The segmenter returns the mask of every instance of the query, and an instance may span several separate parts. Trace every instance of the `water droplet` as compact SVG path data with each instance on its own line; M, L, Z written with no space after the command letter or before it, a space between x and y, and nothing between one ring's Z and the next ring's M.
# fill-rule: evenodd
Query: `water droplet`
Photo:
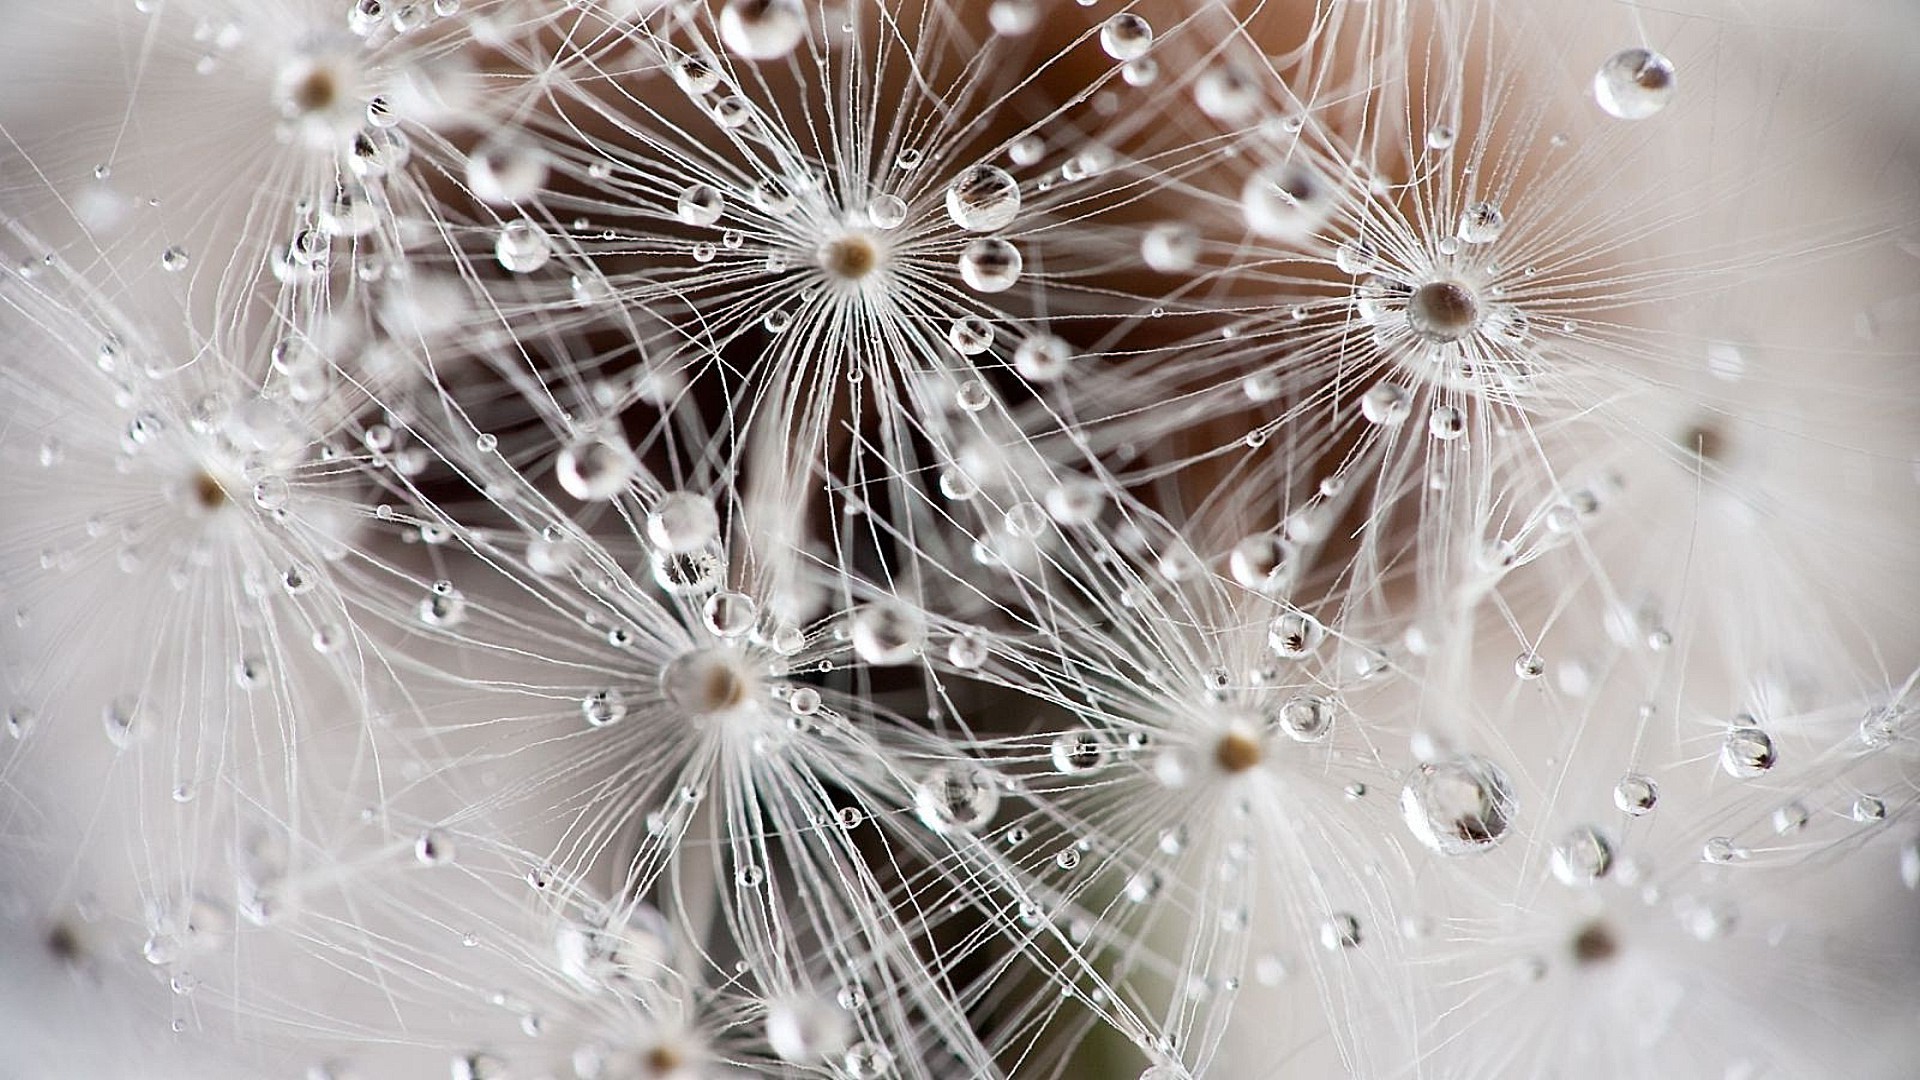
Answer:
M1332 916L1321 925L1319 937L1322 947L1332 952L1361 945L1361 930L1357 917L1346 913L1339 913Z
M449 863L453 860L455 852L452 842L442 834L431 830L421 834L415 841L414 852L417 861L426 866L437 866Z
M172 245L164 249L160 257L160 264L163 270L170 272L179 272L184 270L190 265L190 256L186 249L177 245Z
M950 641L948 651L948 660L955 667L962 670L976 670L984 664L989 655L988 642L984 635L976 631L968 631L955 637Z
M494 205L516 204L530 200L540 193L547 181L549 169L545 152L540 147L513 137L495 137L481 143L467 160L465 171L467 186L476 198Z
M1443 855L1454 856L1490 850L1508 834L1516 808L1505 773L1491 761L1468 753L1420 764L1402 787L1401 809L1408 828L1422 844Z
M1758 727L1737 723L1727 731L1721 749L1720 760L1723 770L1732 777L1744 779L1760 776L1770 770L1777 763L1776 751L1771 737Z
M1636 773L1628 773L1616 785L1613 792L1613 802L1619 810L1631 816L1643 816L1655 808L1658 798L1657 784L1649 777Z
M1314 617L1304 612L1293 611L1281 615L1270 624L1268 638L1269 647L1279 656L1291 659L1303 658L1313 653L1327 636L1324 626Z
M1241 204L1247 227L1257 235L1284 241L1298 241L1310 237L1323 221L1330 207L1332 192L1326 181L1304 163L1286 162L1266 167L1251 174L1243 186Z
M500 230L494 249L496 259L503 268L514 273L525 274L537 271L551 260L552 250L548 235L538 226L528 221L514 221Z
M722 10L717 20L720 39L729 51L744 59L759 61L779 59L793 52L806 35L807 15L799 0L731 0Z
M1458 224L1457 233L1459 238L1469 244L1481 245L1491 243L1498 239L1505 226L1504 214L1496 204L1484 201L1470 203L1462 212Z
M1280 728L1288 737L1300 742L1317 742L1326 738L1331 731L1334 720L1334 708L1332 702L1321 696L1309 694L1298 694L1288 699L1281 707L1278 719Z
M998 237L984 237L973 241L964 250L958 260L958 270L965 284L976 292L990 294L1006 291L1018 282L1023 269L1023 257L1015 245Z
M835 1003L819 997L805 996L769 1002L766 1022L766 1035L769 1047L782 1060L798 1064L810 1063L845 1050L853 1031L850 1015Z
M609 688L594 691L585 695L582 701L582 713L590 727L605 727L616 723L627 715L627 707L623 696L618 690Z
M996 778L986 770L977 766L962 763L936 767L914 791L914 802L917 815L928 828L941 835L980 829L990 823L998 809L1000 793Z
M1069 775L1083 773L1099 767L1105 760L1107 752L1107 741L1101 736L1088 728L1059 734L1051 743L1050 758L1054 768L1059 773Z
M1887 805L1882 798L1869 794L1863 794L1856 797L1850 809L1850 816L1855 823L1870 824L1884 821L1887 816Z
M1024 339L1016 348L1014 354L1014 366L1021 376L1031 382L1043 383L1056 381L1068 372L1073 359L1072 347L1064 340L1052 334L1037 334Z
M1111 17L1103 24L1100 36L1102 48L1111 58L1125 62L1144 55L1153 42L1153 29L1145 18L1130 12L1124 12Z
M1021 206L1021 196L1018 184L1010 174L996 166L982 164L967 168L946 191L946 203L951 219L959 228L974 232L992 232L1012 224Z
M855 612L850 621L849 634L855 653L867 663L877 665L895 665L909 662L918 655L926 633L924 621L917 612L899 601L885 601L866 605Z
M703 607L703 620L710 631L723 638L741 637L752 629L758 616L758 606L752 597L739 592L721 591L708 598Z
M1676 72L1671 62L1659 53L1643 48L1629 48L1616 53L1603 64L1594 77L1593 92L1598 105L1608 114L1621 120L1638 120L1654 115L1670 104L1677 88Z
M1366 420L1380 426L1399 426L1411 412L1411 395L1403 388L1390 382L1379 382L1362 395L1359 409Z
M1575 887L1588 885L1609 874L1614 862L1612 844L1598 829L1583 826L1572 831L1557 842L1551 850L1549 860L1552 875L1564 885Z
M1213 119L1227 125L1240 125L1250 119L1261 101L1259 84L1243 69L1230 63L1222 63L1208 68L1197 77L1194 84L1195 102L1203 112Z
M965 316L957 319L950 325L947 336L949 344L962 356L972 356L981 354L991 347L993 339L992 326L985 320L976 316Z
M859 1042L848 1048L842 1061L842 1066L849 1080L878 1080L890 1073L893 1063L893 1056L885 1047L871 1042Z
M625 492L639 468L639 463L624 443L611 436L589 435L570 443L561 450L555 462L556 480L568 494L581 501L605 501Z
M466 613L467 603L463 595L448 582L438 582L425 598L420 601L417 610L420 620L427 625L438 627L453 627L463 621Z
M1436 345L1457 341L1473 332L1481 322L1482 312L1480 301L1474 291L1463 283L1443 279L1426 283L1415 289L1409 298L1406 317L1410 328L1423 339Z

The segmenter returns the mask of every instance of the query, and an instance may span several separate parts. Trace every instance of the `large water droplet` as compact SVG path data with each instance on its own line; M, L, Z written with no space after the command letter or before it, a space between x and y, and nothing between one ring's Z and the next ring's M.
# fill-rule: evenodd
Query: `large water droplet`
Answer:
M720 39L729 51L742 58L756 61L778 59L793 52L805 36L807 16L799 0L732 0L722 10L717 20Z
M998 808L1000 793L996 778L985 769L969 764L954 764L935 768L915 790L914 799L917 815L927 827L942 835L978 829L990 823Z
M991 232L1010 225L1020 210L1021 196L1018 184L1008 172L996 166L982 164L969 167L956 178L946 192L946 201L951 220L962 229L975 232Z
M1516 807L1506 776L1496 764L1475 755L1461 754L1419 764L1402 789L1401 809L1408 828L1422 844L1443 855L1462 855L1488 850L1500 842L1509 832Z
M1616 53L1603 64L1594 77L1593 92L1599 106L1610 115L1623 120L1638 120L1654 115L1670 103L1677 88L1676 72L1671 62L1661 54L1644 48L1630 48Z

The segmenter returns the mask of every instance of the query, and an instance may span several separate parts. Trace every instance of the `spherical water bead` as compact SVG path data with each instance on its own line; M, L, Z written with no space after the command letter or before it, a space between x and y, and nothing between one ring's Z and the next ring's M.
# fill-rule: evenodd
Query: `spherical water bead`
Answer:
M1088 728L1064 733L1055 737L1050 746L1050 759L1055 770L1064 775L1074 775L1091 771L1104 763L1107 753L1107 741L1101 736Z
M1635 817L1644 816L1655 808L1658 798L1658 787L1650 777L1636 773L1629 773L1616 784L1613 793L1614 804L1622 812Z
M564 491L581 501L607 501L626 491L640 467L637 459L624 443L611 436L590 436L571 442L560 451L555 464L556 479Z
M703 606L703 620L710 631L723 638L742 637L753 628L758 615L758 605L751 597L739 592L723 591L710 596Z
M722 10L717 20L720 39L729 51L744 59L759 61L779 59L793 52L806 35L807 15L799 0L731 0Z
M102 711L102 721L109 743L117 749L125 749L140 740L145 730L137 700L127 696L121 696L109 701Z
M645 527L648 540L660 551L682 554L700 551L719 537L721 523L717 510L709 499L691 492L677 491L665 494L648 513Z
M686 54L674 60L669 69L674 82L685 92L692 96L703 95L715 89L721 81L721 75L718 69L704 57L693 54Z
M1854 822L1864 824L1871 824L1884 821L1887 816L1887 806L1885 800L1880 797L1869 794L1863 794L1856 797L1851 806L1849 815Z
M1269 533L1247 536L1237 543L1229 555L1229 571L1234 580L1245 587L1270 594L1284 593L1292 583L1293 572L1298 553L1296 546L1282 537Z
M1558 841L1551 850L1549 860L1551 872L1556 879L1566 886L1577 887L1588 885L1609 874L1614 864L1612 844L1603 833L1591 827L1583 826L1572 831Z
M457 626L465 619L467 604L463 594L449 582L441 581L435 583L428 596L421 600L417 609L418 616L422 623L431 626L447 628Z
M958 261L958 269L962 279L969 288L984 294L991 294L1005 291L1017 283L1023 270L1023 258L1016 245L997 237L988 237L975 240L964 249Z
M623 695L617 689L602 689L587 694L582 700L582 713L589 726L598 728L609 726L625 718L628 711Z
M1112 58L1123 62L1132 60L1145 54L1153 41L1153 29L1147 20L1136 14L1128 12L1113 15L1103 25L1100 35L1102 49Z
M1195 102L1204 113L1213 119L1227 125L1239 125L1250 119L1261 102L1259 85L1245 70L1232 64L1220 64L1208 68L1197 77L1194 84Z
M1328 699L1313 694L1299 694L1290 698L1281 706L1278 717L1278 727L1290 738L1298 742L1309 743L1322 741L1330 734L1334 721L1334 706Z
M800 997L769 1003L766 1024L766 1034L769 1047L782 1060L798 1064L811 1063L846 1050L853 1031L851 1016L835 1003L819 997Z
M1361 398L1360 409L1364 418L1373 424L1385 427L1397 426L1406 420L1411 411L1411 395L1403 388L1393 383L1381 382L1370 388Z
M677 596L690 596L712 591L719 587L724 566L719 557L711 550L684 553L652 552L650 560L654 580L667 593Z
M495 257L503 268L514 273L523 274L535 272L548 263L552 255L551 243L545 231L532 222L516 221L505 226L500 232L495 245Z
M170 272L179 272L184 270L190 265L190 256L184 247L177 245L172 245L165 248L160 255L160 264L163 270Z
M1071 346L1061 338L1050 334L1041 334L1026 338L1016 348L1014 355L1015 368L1021 376L1031 382L1044 383L1056 381L1066 374L1073 358Z
M1444 150L1453 146L1457 139L1457 133L1452 126L1445 124L1436 124L1428 130L1425 141L1428 147L1437 150Z
M1724 771L1730 776L1742 779L1757 777L1767 772L1775 765L1777 758L1775 747L1769 735L1758 727L1736 724L1727 731L1721 748L1720 762Z
M1034 0L994 0L988 11L989 24L997 35L1008 37L1022 36L1032 31L1038 20L1039 10Z
M421 834L416 840L414 846L414 854L417 861L426 866L435 866L444 865L451 862L455 855L454 846L450 839L437 831L429 830Z
M979 412L992 403L992 392L985 383L974 379L970 379L961 383L955 390L955 403L962 410L969 413Z
M946 203L952 222L963 230L974 232L992 232L1012 224L1021 206L1021 194L1018 184L1010 174L997 166L982 164L970 167L961 173L946 190Z
M850 621L849 634L855 653L865 662L875 665L896 665L909 662L919 654L926 632L924 621L918 613L906 605L896 601L883 601L866 605L855 612Z
M1242 189L1241 204L1247 227L1256 234L1277 240L1296 241L1310 237L1326 217L1332 194L1327 184L1318 173L1303 163L1284 162L1260 169L1249 176Z
M996 778L985 769L970 764L956 763L935 768L914 791L915 810L921 822L937 834L946 835L959 831L976 830L989 824L997 811L1000 793Z
M788 698L788 705L791 712L796 716L804 717L816 714L822 705L822 698L818 690L812 687L801 686L791 689Z
M1042 503L1048 515L1059 525L1073 527L1088 525L1097 520L1105 506L1107 490L1100 482L1092 478L1069 474L1044 493Z
M1326 633L1324 626L1314 617L1304 612L1286 612L1274 620L1269 627L1268 642L1271 649L1279 656L1290 659L1299 659L1312 654L1324 640Z
M4 721L4 727L7 734L15 740L24 739L33 729L38 714L26 706L13 706L8 709Z
M956 352L963 356L979 355L991 347L993 340L992 325L983 319L975 316L965 316L955 320L949 327L947 335L948 342Z
M1609 115L1622 120L1638 120L1654 115L1670 104L1677 88L1676 72L1671 62L1661 54L1644 48L1629 48L1616 53L1603 64L1594 77L1593 91L1596 102Z
M1470 203L1462 212L1458 223L1457 232L1458 238L1469 244L1482 245L1491 243L1498 239L1505 226L1504 215L1496 204L1484 201Z
M1408 828L1421 843L1441 855L1455 856L1490 850L1508 834L1516 808L1511 789L1503 769L1486 759L1466 753L1420 764L1405 783L1401 795L1401 811Z
M989 655L988 642L984 635L974 631L968 631L955 637L950 641L948 651L948 660L956 668L962 670L976 670L983 666Z
M782 181L774 177L767 177L755 182L750 193L752 200L757 207L769 215L782 216L792 211L798 205L798 198Z
M710 226L717 222L723 214L725 207L724 197L716 187L702 183L691 184L681 192L676 202L676 216L685 224L697 226Z
M255 483L252 494L255 504L263 510L274 511L283 509L288 505L291 495L290 487L284 478L276 476L268 476Z
M1536 680L1544 674L1545 668L1545 663L1538 655L1532 652L1528 652L1519 655L1515 660L1514 669L1517 678L1528 681Z
M859 1042L848 1048L842 1060L842 1066L849 1080L879 1080L891 1071L894 1057L885 1047L869 1042Z
M1416 288L1409 298L1406 311L1408 325L1416 335L1429 342L1441 344L1457 341L1471 333L1480 325L1483 313L1478 297L1472 289L1459 282L1444 279L1426 283Z
M1162 222L1149 227L1141 236L1141 257L1149 268L1161 273L1175 274L1190 271L1197 263L1199 252L1199 233L1192 225L1182 222Z
M1459 408L1448 405L1437 405L1429 415L1429 433L1435 440L1447 442L1456 440L1465 434L1467 422L1465 413Z
M1805 805L1796 800L1777 808L1771 816L1771 823L1777 834L1785 835L1798 831L1806 826L1811 815Z
M1319 937L1322 947L1330 951L1358 947L1361 943L1361 929L1356 917L1347 913L1340 913L1332 916L1321 925Z
M905 222L909 212L906 202L898 196L890 194L884 194L876 197L868 204L867 215L869 222L876 228L882 230L894 230Z
M1164 890L1165 876L1159 870L1149 868L1137 872L1130 876L1123 886L1123 897L1133 904L1145 904L1151 902Z
M525 202L539 194L547 182L549 169L545 151L538 146L511 137L491 139L481 144L467 160L465 171L466 184L473 195L487 203L501 205Z

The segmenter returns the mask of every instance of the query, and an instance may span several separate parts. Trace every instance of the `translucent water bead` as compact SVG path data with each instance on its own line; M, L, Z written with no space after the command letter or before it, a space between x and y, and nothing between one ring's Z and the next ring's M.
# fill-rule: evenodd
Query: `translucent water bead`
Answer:
M1018 248L1007 241L994 236L973 241L963 252L958 261L958 271L967 286L976 292L992 294L1005 291L1017 283L1023 270L1023 258Z
M733 0L722 9L717 21L720 40L732 54L748 60L775 60L786 56L795 50L806 34L806 14L799 0Z
M961 229L974 232L991 232L1005 227L1013 222L1020 208L1021 196L1018 184L1008 172L993 165L975 165L962 172L947 189L946 202L950 217Z
M963 830L975 830L988 824L996 813L1000 797L996 779L984 769L969 764L959 763L935 768L915 791L914 799L916 812L922 823L935 832L944 835Z
M1629 48L1616 53L1602 65L1594 77L1593 91L1596 102L1608 114L1621 120L1637 120L1651 116L1665 108L1674 97L1677 87L1676 73L1673 64L1662 54L1643 48Z
M1403 787L1400 806L1408 828L1423 845L1443 855L1462 855L1487 850L1499 843L1509 832L1515 811L1515 801L1505 772L1492 762L1475 755L1461 754L1419 765Z
M1112 16L1103 25L1100 36L1102 48L1112 58L1123 62L1133 60L1145 54L1153 40L1153 28L1147 20L1130 11Z
M543 230L531 222L519 221L508 224L501 231L495 245L496 259L502 267L511 272L521 274L531 273L546 265L551 257L552 251L549 239Z

